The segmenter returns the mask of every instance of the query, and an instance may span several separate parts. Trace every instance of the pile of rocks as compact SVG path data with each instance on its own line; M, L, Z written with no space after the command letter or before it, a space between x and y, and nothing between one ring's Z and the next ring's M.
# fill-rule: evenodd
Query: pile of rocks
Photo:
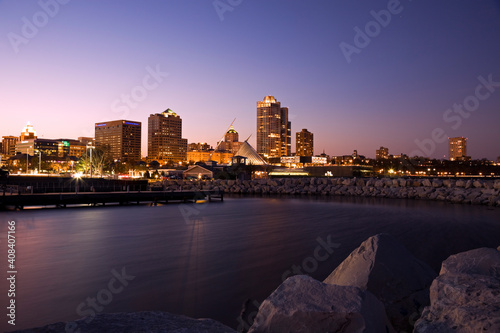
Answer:
M460 332L500 332L500 250L483 248L462 253L452 256L444 262L439 276L434 279L436 275L427 265L417 259L392 237L386 234L381 234L370 238L364 242L321 283L307 276L298 276L290 277L263 302L249 332L253 333L268 332L404 332L425 333Z
M197 181L177 180L165 181L160 185L166 190L172 191L181 190L219 190L228 193L265 194L298 195L349 196L422 199L445 201L455 203L476 204L481 205L500 206L500 180L486 179L467 180L459 179L442 179L434 178L416 179L394 178L289 178L285 179L225 180Z

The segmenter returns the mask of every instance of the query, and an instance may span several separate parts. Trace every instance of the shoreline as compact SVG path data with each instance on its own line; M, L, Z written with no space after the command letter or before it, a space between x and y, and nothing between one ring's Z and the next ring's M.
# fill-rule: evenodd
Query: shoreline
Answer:
M312 196L339 197L355 197L378 198L428 200L461 204L484 205L495 207L500 207L500 180L488 179L440 179L436 178L416 179L394 178L281 178L277 179L229 180L198 180L194 181L182 180L166 180L162 182L156 182L166 191L190 190L215 191L223 191L224 193L246 195L283 195L299 197L305 195Z

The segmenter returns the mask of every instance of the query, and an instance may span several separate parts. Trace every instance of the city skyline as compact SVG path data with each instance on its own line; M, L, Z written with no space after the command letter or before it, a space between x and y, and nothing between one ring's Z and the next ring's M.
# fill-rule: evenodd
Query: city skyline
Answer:
M500 74L498 70L500 18L500 1L469 2L431 1L408 2L375 1L323 3L245 1L222 14L210 2L174 3L111 1L95 6L76 0L67 3L45 0L20 2L5 0L0 3L2 19L0 23L0 49L5 80L0 83L4 112L0 128L0 136L17 135L29 120L33 123L40 138L93 136L95 122L125 119L146 123L148 115L170 108L183 117L183 135L191 142L208 142L214 146L236 116L235 128L244 139L251 135L250 144L256 148L255 101L271 94L288 107L293 134L305 127L315 134L315 155L325 150L329 155L343 155L355 150L372 158L380 146L388 147L393 154L420 152L431 158L442 158L448 155L448 137L469 137L468 150L473 159L486 158L494 160L500 155L498 123L500 119ZM146 155L147 133L142 132L142 154ZM262 45L269 45L273 52L261 52ZM48 22L35 21L44 18L44 12ZM90 16L94 24L85 23Z
M146 143L150 152L155 152L150 156L142 152L142 156L138 158L138 149L142 143L142 139L137 140L137 136L142 130L142 123L128 120L112 120L105 122L95 123L95 137L81 137L77 139L50 139L37 137L34 125L28 122L19 136L0 136L0 153L13 157L15 153L5 153L12 150L22 155L28 149L35 150L35 141L51 142L55 145L59 142L71 141L83 146L94 145L111 151L112 159L126 161L132 156L131 160L137 161L144 158L150 161L156 160L164 163L172 158L158 158L159 154L184 154L191 152L213 152L209 156L214 153L219 154L215 160L221 163L227 163L231 156L235 155L243 143L239 141L239 135L232 124L226 132L222 141L218 141L214 146L206 142L191 142L187 139L182 139L182 118L169 108L161 113L151 114L148 120L148 137ZM296 133L296 150L285 156L328 156L332 158L349 156L352 154L328 154L324 151L320 154L310 154L314 149L313 134L306 129ZM470 156L467 156L467 138L461 137L447 138L448 146L448 155L438 160L448 160L453 161L459 159L471 160ZM424 155L408 155L407 151L397 154L389 154L389 148L380 146L375 152L374 156L369 155L365 157L375 160L386 159L393 156L428 157ZM157 139L152 139L158 135L168 140L160 144ZM172 160L177 162L190 161L189 157L184 159L179 157ZM112 131L105 135L97 131L105 128ZM81 156L81 150L75 146L78 153L71 156ZM489 160L500 162L500 156ZM454 151L453 145L457 145L458 153ZM358 151L354 149L352 155L358 155ZM278 110L284 109L277 103ZM1 145L5 140L7 147ZM166 124L157 124L160 120ZM29 151L30 156L35 154ZM265 96L270 99L273 96ZM258 111L257 120L260 113ZM222 157L222 153L227 154ZM281 151L281 142L279 146Z

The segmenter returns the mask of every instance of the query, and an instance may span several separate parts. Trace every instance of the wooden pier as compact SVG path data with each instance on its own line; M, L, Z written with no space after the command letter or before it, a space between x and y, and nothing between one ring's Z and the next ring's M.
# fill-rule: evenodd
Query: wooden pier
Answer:
M26 207L57 207L64 208L73 205L82 205L95 206L116 205L147 204L154 205L172 202L195 202L204 200L213 201L223 201L223 192L215 191L135 191L133 192L125 191L123 192L91 192L69 193L26 194L5 194L0 196L0 210L15 209L23 210Z

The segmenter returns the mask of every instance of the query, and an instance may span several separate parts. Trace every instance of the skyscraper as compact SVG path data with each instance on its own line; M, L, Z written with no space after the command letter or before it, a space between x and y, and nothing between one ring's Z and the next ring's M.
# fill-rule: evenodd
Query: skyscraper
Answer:
M141 123L139 122L124 120L117 120L113 121L105 122L95 124L95 141L96 147L101 147L109 158L123 162L128 160L139 161L141 158Z
M148 120L148 160L151 161L155 160L161 163L170 162L182 162L186 161L187 155L187 139L182 139L182 120L179 115L178 115L170 109L168 109L161 113L151 114Z
M310 132L306 129L302 129L302 131L296 133L296 156L313 156L314 154L314 146L313 133Z
M281 104L272 96L266 96L263 101L257 101L257 152L263 157L268 158L272 158L291 155L291 124L288 120L288 107L281 107Z
M468 159L467 154L467 138L463 137L456 137L452 138L449 138L449 160L451 161L460 160L464 160Z

